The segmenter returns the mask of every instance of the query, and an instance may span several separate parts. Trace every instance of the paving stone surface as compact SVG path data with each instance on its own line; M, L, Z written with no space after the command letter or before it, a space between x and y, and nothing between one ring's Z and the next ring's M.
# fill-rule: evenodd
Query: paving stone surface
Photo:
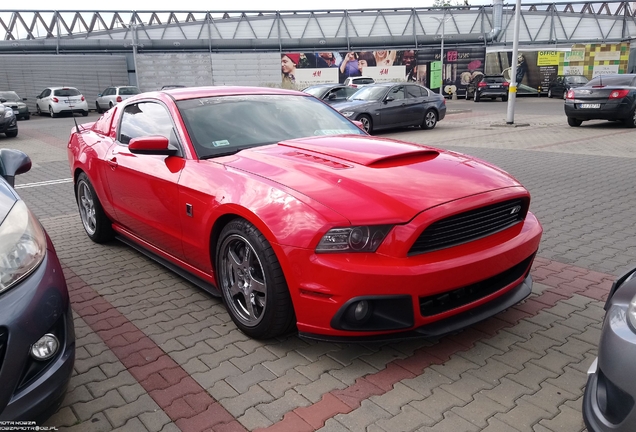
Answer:
M568 128L564 115L554 115L557 100L519 100L532 112L516 119L531 126L516 128L495 127L505 118L505 103L500 111L482 110L470 101L447 101L451 113L433 130L391 131L380 136L433 145L476 156L498 165L518 178L532 193L531 209L544 225L544 237L532 271L535 282L533 294L526 302L461 332L438 339L359 344L327 343L304 340L293 334L267 341L253 341L237 330L220 301L121 243L95 245L84 234L75 203L65 147L71 119L34 118L20 124L20 136L10 141L0 136L0 147L14 147L31 154L34 169L16 179L19 193L41 220L55 244L69 282L77 335L77 358L68 393L60 409L45 424L67 431L200 431L204 430L331 431L582 431L581 402L587 369L594 359L604 313L603 300L613 279L636 263L636 218L627 217L636 198L635 133L611 123L591 122L579 128Z

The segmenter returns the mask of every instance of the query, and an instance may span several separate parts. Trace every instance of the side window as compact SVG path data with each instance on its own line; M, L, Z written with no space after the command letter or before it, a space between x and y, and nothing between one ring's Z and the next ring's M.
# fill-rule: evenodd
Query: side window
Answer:
M171 145L180 148L173 126L172 120L168 112L164 106L158 103L148 102L143 102L126 106L123 112L120 124L119 139L120 144L128 145L131 139L146 136L163 136L169 139Z
M419 87L414 85L407 85L406 88L406 93L408 98L418 98L422 96L422 93Z
M348 95L345 87L342 88L338 88L333 90L332 93L336 95L336 98L341 99L348 97Z
M47 97L51 94L51 90L49 89L47 89L43 92L42 97L43 98Z
M349 87L345 87L346 96L347 98L351 96L356 93L359 89L357 88L351 87L347 86Z
M405 97L404 86L395 86L397 87L393 87L389 93L389 96L394 98L394 100L400 100L405 99Z

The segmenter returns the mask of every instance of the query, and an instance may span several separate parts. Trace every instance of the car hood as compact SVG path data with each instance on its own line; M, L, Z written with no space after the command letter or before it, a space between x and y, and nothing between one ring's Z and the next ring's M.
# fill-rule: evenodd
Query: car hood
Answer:
M386 139L355 135L316 137L285 141L276 144L245 150L222 161L225 165L263 177L288 187L329 207L354 223L395 223L407 221L426 209L454 200L503 188L520 186L518 181L503 171L486 163L464 155L423 146Z
M332 107L340 112L345 111L354 111L363 110L370 106L375 105L379 103L379 101L354 100L349 101L336 103L331 104Z
M1 225L18 198L13 190L6 182L1 176L0 179L0 225Z

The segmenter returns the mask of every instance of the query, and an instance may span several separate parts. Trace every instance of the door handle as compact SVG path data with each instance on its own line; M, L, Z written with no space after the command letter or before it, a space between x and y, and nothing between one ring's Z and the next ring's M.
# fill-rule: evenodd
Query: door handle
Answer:
M114 170L118 165L116 157L112 157L112 158L107 160L108 165Z

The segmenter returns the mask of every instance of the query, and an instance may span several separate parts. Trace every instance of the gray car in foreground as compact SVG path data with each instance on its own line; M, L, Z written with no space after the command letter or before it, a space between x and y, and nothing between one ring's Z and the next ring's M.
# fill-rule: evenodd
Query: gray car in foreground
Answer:
M433 129L437 123L445 117L446 111L445 99L440 95L423 86L409 83L382 83L365 86L344 102L331 104L336 109L347 118L361 122L368 133L383 129L412 126L419 126L423 129Z
M74 327L67 287L59 261L50 239L41 225L12 187L15 175L29 171L32 162L25 154L16 150L0 149L0 425L6 421L34 421L39 424L48 418L61 404L73 370L75 347Z
M636 393L636 351L636 267L615 281L605 305L606 314L599 343L598 356L588 371L588 378L583 401L583 417L589 432L636 432L636 411L635 407Z

